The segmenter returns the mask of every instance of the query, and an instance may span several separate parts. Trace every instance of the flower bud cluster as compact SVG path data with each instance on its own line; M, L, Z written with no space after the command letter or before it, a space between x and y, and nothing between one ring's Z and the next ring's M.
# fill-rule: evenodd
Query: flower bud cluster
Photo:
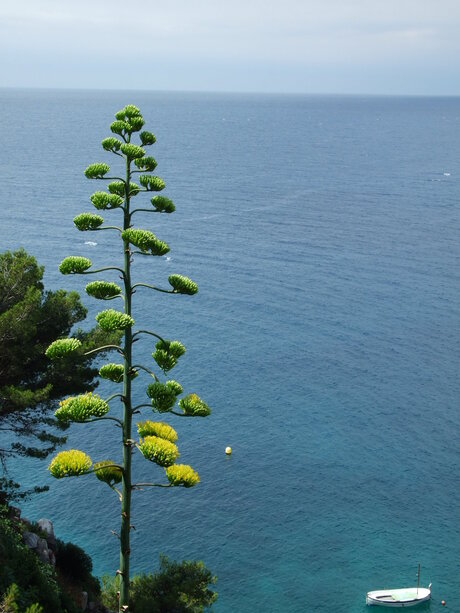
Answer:
M48 468L52 476L58 479L65 477L78 476L87 473L91 467L92 463L90 457L81 451L72 449L58 453L51 462Z

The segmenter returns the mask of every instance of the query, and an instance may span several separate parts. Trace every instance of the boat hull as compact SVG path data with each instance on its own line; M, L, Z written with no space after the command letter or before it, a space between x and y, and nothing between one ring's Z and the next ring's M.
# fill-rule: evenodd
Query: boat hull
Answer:
M410 588L406 589L384 590L379 590L367 593L366 598L366 605L381 606L389 608L404 608L416 606L421 603L428 601L431 597L431 588Z

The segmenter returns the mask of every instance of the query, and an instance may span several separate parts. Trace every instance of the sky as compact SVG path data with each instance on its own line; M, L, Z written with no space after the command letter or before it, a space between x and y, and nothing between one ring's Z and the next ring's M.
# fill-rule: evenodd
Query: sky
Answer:
M0 87L35 87L293 93L460 95L460 0L255 0L15 0L0 0Z

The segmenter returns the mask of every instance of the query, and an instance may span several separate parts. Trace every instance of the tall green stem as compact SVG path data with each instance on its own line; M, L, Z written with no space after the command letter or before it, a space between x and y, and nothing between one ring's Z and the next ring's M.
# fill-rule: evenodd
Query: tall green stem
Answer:
M132 426L131 383L130 373L132 366L132 331L130 326L125 332L124 363L123 394L124 411L123 420L123 467L121 512L120 547L120 560L121 582L120 590L119 611L126 611L129 604L130 554L131 495L132 491L131 476L132 440L131 436ZM127 315L131 315L131 299L132 295L131 278L131 256L129 243L126 239L123 243L124 253L124 272L125 306L124 311ZM124 231L130 227L130 216L129 212L130 204L129 188L130 184L130 161L126 159L126 192L124 219Z

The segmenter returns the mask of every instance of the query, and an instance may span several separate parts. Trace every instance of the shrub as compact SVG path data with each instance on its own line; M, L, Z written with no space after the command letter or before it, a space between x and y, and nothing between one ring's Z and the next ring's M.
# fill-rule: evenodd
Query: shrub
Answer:
M130 587L131 601L129 610L133 613L200 613L213 604L217 598L217 593L207 587L216 583L216 579L201 561L187 561L177 562L171 561L165 556L160 556L160 570L154 574L145 574L133 577ZM117 595L120 583L118 576L114 578L104 576L102 580L102 603L110 609L115 610L119 607Z

